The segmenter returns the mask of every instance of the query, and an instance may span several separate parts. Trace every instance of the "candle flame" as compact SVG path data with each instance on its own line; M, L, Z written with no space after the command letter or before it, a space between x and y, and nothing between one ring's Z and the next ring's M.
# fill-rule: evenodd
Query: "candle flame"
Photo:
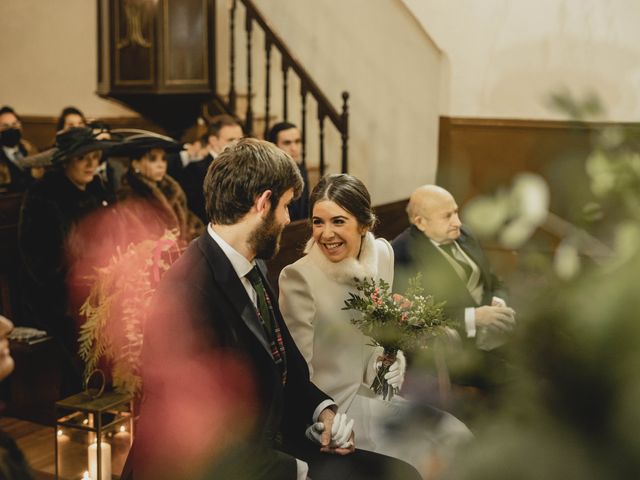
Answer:
M59 437L63 435L63 431L62 429L58 429L57 432L57 436Z
M126 430L125 426L120 426L120 427L119 431L122 432L126 432Z

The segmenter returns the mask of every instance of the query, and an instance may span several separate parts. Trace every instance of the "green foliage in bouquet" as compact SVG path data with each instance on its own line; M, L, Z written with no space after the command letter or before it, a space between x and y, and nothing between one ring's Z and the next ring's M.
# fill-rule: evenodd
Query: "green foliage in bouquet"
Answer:
M130 244L123 253L119 248L106 266L97 270L90 293L80 310L81 315L87 319L81 327L79 339L79 355L85 362L85 381L94 370L105 366L109 368L114 388L121 392L135 395L141 392L140 360L143 342L143 326L159 276L170 267L161 254L176 248L177 237L173 232L167 231L163 237L157 240L148 240L135 244Z
M454 322L446 318L443 309L445 302L435 302L431 295L425 295L421 283L421 273L409 280L409 288L404 295L390 292L390 285L381 279L377 282L372 279L356 280L356 287L359 293L350 293L342 310L353 310L363 313L350 321L372 340L373 344L394 351L400 350L410 351L426 347L429 340L449 333L448 328L456 326Z

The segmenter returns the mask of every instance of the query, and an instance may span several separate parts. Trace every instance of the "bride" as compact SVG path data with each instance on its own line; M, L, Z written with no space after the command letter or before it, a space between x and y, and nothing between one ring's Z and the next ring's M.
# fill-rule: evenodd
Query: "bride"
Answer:
M351 175L339 174L323 177L310 196L312 234L302 258L282 270L279 282L281 312L298 347L308 363L312 381L334 399L341 411L355 420L354 430L357 435L358 447L396 457L411 463L424 474L436 460L451 453L452 446L469 438L471 434L464 424L449 414L433 408L429 424L401 435L388 436L386 426L410 414L410 402L396 395L390 403L375 395L370 388L382 348L370 346L371 341L349 322L353 313L341 310L350 291L356 293L355 279L376 278L393 285L393 250L386 240L374 237L371 231L376 221L367 189L361 181ZM404 356L401 351L386 377L393 387L401 387L406 367Z

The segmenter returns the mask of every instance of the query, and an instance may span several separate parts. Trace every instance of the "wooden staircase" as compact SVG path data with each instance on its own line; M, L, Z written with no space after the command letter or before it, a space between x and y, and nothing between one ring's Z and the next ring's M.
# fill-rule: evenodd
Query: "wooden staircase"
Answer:
M220 112L233 115L242 120L246 135L262 137L276 121L290 121L301 129L303 159L311 170L316 169L321 176L330 165L331 171L348 171L349 114L348 107L349 94L343 91L339 109L330 101L283 40L272 28L252 0L187 0L179 2L168 0L98 0L98 94L119 101L178 138L197 123L197 117L207 120Z

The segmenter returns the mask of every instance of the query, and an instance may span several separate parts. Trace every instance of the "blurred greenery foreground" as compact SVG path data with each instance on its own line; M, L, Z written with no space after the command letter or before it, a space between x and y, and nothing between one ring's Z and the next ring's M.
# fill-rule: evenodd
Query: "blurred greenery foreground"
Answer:
M501 394L498 408L483 417L475 430L476 440L457 457L446 478L465 479L640 479L640 231L640 129L636 127L610 127L605 125L594 133L592 152L582 162L586 185L575 185L576 179L567 174L563 188L573 193L570 208L575 213L570 222L549 211L551 189L541 177L528 173L518 176L511 187L471 201L463 213L464 220L478 235L518 251L519 281L511 280L509 287L518 301L518 328L509 347L509 358L515 369L514 379ZM595 99L577 101L567 94L554 96L554 103L578 122L599 111ZM540 228L554 232L559 239L551 256L531 247Z

